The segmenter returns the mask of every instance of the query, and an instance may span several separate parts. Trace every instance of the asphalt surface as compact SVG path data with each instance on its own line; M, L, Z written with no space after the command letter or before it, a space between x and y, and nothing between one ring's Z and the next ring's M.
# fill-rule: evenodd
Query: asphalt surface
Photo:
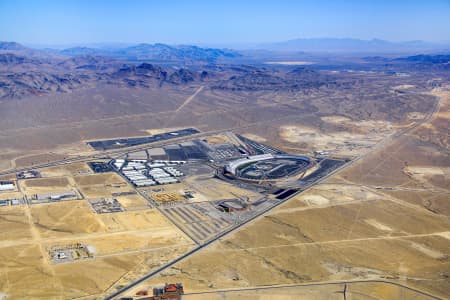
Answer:
M200 245L177 258L162 266L154 270L135 281L127 285L119 290L108 296L104 299L114 299L130 289L136 286L163 271L169 268L193 254L215 242L225 236L239 229L245 225L248 224L256 219L289 200L291 198L299 193L295 193L286 198L281 200L274 205L262 210L253 216L249 218L244 220L239 224L232 227L224 231L213 238ZM321 181L326 179L330 176L339 171L348 164L345 164L327 175L321 178L316 182L310 185L302 191L305 191L314 185Z
M343 281L329 281L317 283L291 284L285 285L268 286L258 287L244 288L228 289L211 291L188 293L183 294L186 295L199 295L232 292L257 291L260 290L276 289L298 287L312 287L316 286L337 285L344 285L342 293L348 293L348 285L359 283L378 283L394 285L430 298L439 300L443 299L436 296L405 285L396 282L392 282L387 280L347 280Z
M114 299L130 289L145 281L188 257L213 243L221 238L251 222L287 201L297 194L295 194L262 211L258 214L244 221L240 224L221 233L214 238L206 242L191 250L170 262L147 274L117 291L105 298L106 300ZM348 163L336 169L330 173L304 188L302 192L306 191L314 185L324 180L343 169L370 155L384 147L395 139L413 131L420 126L432 119L434 115L440 108L440 98L436 102L432 110L426 118L410 127L406 128L387 137L374 146L371 150ZM408 287L405 288L415 291L428 296L434 299L441 299L437 297ZM404 287L404 286L397 283L387 282L384 283L388 283ZM309 285L323 285L326 283L313 283ZM381 283L385 281L377 281Z
M195 138L202 138L240 128L246 128L255 126L257 124L267 122L260 122L236 128L204 132L178 138L145 144L133 147L126 147L119 149L104 151L100 153L90 155L82 156L32 166L25 168L17 168L2 172L0 172L0 175L6 175L32 169L42 168L63 165L72 163L104 158L111 156L119 156L123 154L153 147L158 147L176 143L181 143L187 140L191 140ZM147 274L105 298L106 299L114 299L125 292L157 274L163 271L213 243L221 238L251 222L287 201L297 194L295 194L267 208L238 225L226 230L218 235L214 238L200 245L168 263ZM439 109L440 99L434 105L432 112L424 119L410 127L406 128L387 137L377 144L367 153L342 166L323 177L317 181L305 187L302 192L308 190L312 186L328 178L343 168L351 165L373 153L399 137L411 132L423 124L429 121ZM439 299L434 296L409 288L411 290L417 291L434 299ZM313 283L309 285L323 285L327 283ZM399 284L389 282L388 283L402 286ZM276 120L268 120L271 122Z

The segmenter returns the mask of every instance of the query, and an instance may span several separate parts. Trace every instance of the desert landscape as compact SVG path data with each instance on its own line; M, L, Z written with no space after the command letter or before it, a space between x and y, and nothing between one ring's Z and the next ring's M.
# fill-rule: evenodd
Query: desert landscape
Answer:
M331 298L330 292L320 295L328 286L324 283L324 289L307 286L309 282L345 281L349 289L349 296L357 297L414 297L427 299L431 296L418 295L399 287L380 286L377 281L398 282L404 286L428 292L432 297L446 297L448 290L449 253L448 248L449 238L448 199L450 192L448 186L449 174L443 166L448 165L448 141L440 138L450 120L446 117L450 98L448 86L431 92L441 97L439 107L429 121L408 131L395 141L359 160L349 167L303 193L292 198L284 204L197 254L173 266L136 289L160 284L170 278L175 282L184 282L195 299L218 297L229 299L244 297L246 288L271 285L300 285L292 295L304 295L305 299ZM257 299L279 295L280 299L288 299L290 286L278 289L261 291L262 297L252 291L247 296ZM426 146L422 152L418 152L419 134L430 128L434 128L433 134L427 133L427 139L444 142ZM370 288L359 294L360 280L367 281ZM411 176L411 165L422 171L425 175ZM215 259L224 255L228 257L224 260ZM231 291L238 286L243 288L239 291ZM224 291L219 293L209 292L217 289ZM343 287L331 286L338 291ZM350 291L355 287L355 295Z
M0 299L119 299L123 300L282 299L450 299L450 58L448 45L435 42L349 38L303 38L274 43L236 44L234 49L221 41L199 45L162 43L75 43L71 46L0 41L0 260ZM140 22L153 22L160 14L142 3L146 16L131 16ZM183 6L170 20L182 20L191 8ZM209 15L200 15L198 28L207 28ZM175 22L178 31L190 29L190 23ZM117 12L126 20L132 9ZM243 17L233 10L233 23ZM94 32L103 26L86 25ZM158 26L149 26L156 35ZM267 24L284 24L284 20Z

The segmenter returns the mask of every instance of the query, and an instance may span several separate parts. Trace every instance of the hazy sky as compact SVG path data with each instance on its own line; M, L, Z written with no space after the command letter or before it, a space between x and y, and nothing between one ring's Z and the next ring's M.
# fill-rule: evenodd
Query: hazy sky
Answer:
M189 0L182 1L160 0L148 1L82 0L37 1L29 0L0 0L0 40L14 41L31 44L58 44L120 42L131 43L141 42L220 44L272 42L298 38L325 37L347 37L367 39L378 38L396 41L405 40L450 41L450 0L362 0L348 1L332 0L326 1L276 0L272 1L256 0L224 0L220 1L208 0L201 1Z

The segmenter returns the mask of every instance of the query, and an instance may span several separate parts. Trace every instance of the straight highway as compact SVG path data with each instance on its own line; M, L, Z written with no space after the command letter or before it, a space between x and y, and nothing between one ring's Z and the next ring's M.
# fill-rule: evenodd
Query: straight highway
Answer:
M177 263L196 253L229 234L251 223L260 217L289 200L291 198L297 194L295 194L278 202L274 205L267 208L240 223L224 231L205 243L200 245L168 263L150 272L138 279L123 287L105 298L107 300L114 299L134 287L163 271L171 267ZM432 110L426 118L406 128L386 137L377 144L369 151L350 162L339 167L317 181L302 189L302 193L308 190L313 186L327 179L331 176L340 171L345 167L352 165L366 157L380 150L394 140L404 135L413 131L423 124L431 120L435 114L435 113L439 111L441 98L438 98ZM414 289L408 288L426 295L434 299L441 299L437 297ZM324 283L317 282L310 285L319 285ZM400 284L388 282L399 286Z

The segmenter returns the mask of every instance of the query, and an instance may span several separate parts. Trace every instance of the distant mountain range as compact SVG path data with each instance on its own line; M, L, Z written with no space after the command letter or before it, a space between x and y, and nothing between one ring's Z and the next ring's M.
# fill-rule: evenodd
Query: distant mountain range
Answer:
M159 44L140 44L124 48L112 48L104 49L98 48L76 47L60 50L58 54L70 56L85 55L105 56L130 61L146 61L177 62L184 61L189 62L191 61L213 63L220 59L233 58L241 56L238 52L227 49L201 48L196 46L188 45L173 46L157 43Z
M0 52L16 51L26 55L39 56L51 55L54 56L83 56L85 55L109 57L121 60L132 61L151 61L168 63L173 62L197 62L214 63L221 59L239 58L241 54L233 50L227 49L205 48L189 45L184 45L172 46L164 44L140 44L133 46L121 48L102 48L80 47L74 47L60 50L48 48L39 50L26 47L15 42L0 42Z
M210 86L214 89L229 90L296 90L315 89L325 85L337 84L333 77L319 71L325 67L345 70L356 66L353 55L347 62L341 61L337 64L330 63L328 59L339 55L325 56L317 55L316 63L305 67L283 66L270 67L265 63L278 54L267 50L265 56L256 57L245 54L244 59L252 58L256 64L250 66L241 58L241 54L232 50L209 48L202 48L195 46L172 46L161 44L141 44L124 48L102 49L83 47L77 47L60 50L53 49L35 50L13 42L0 42L0 99L17 99L32 95L43 95L55 92L64 93L86 87L100 85L113 85L117 87L142 88L183 85L192 83ZM356 60L365 62L356 67L385 72L396 71L414 72L423 71L449 72L450 68L450 53L443 50L441 54L399 55L388 56L372 55L356 58ZM371 44L384 44L378 41ZM294 55L295 59L301 57Z
M440 64L450 64L450 54L444 55L446 54L438 55L426 55L420 54L422 55L418 55L398 58L395 60L400 61L416 63Z
M309 39L296 39L274 43L267 43L258 45L254 48L276 51L294 51L317 52L324 52L373 53L411 53L423 51L431 51L450 50L450 42L441 44L421 41L394 42L378 39L366 40L347 38L311 38Z
M55 49L51 48L37 49L27 47L15 42L0 42L0 52L15 52L29 56L42 58L46 56L72 57L89 55L108 57L123 61L148 62L163 64L169 64L186 65L203 63L207 64L214 63L225 63L233 61L258 60L264 61L270 58L302 59L311 54L324 52L331 53L346 53L376 55L393 55L402 56L418 54L427 54L446 53L450 52L450 44L439 44L420 41L398 42L392 42L378 39L366 40L346 38L314 38L310 39L295 39L282 42L261 44L248 49L238 51L226 48L222 49L189 45L170 45L158 43L150 44L145 43L129 46L119 44L106 46L92 47L77 46L64 49Z
M17 51L30 49L18 43L14 42L10 42L0 41L0 50L2 50L9 51L7 50Z

